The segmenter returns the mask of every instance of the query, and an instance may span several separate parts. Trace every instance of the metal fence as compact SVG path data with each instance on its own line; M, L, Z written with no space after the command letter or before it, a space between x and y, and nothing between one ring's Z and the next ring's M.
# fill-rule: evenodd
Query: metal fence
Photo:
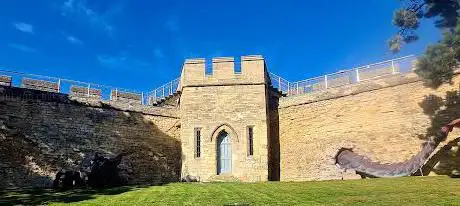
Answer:
M166 98L175 94L179 88L180 78L177 78L167 83L148 93L147 92L148 100L148 104L151 105L155 104L161 101L166 99Z
M165 84L150 92L143 92L110 86L71 80L60 78L16 72L4 70L0 70L0 85L26 88L68 94L75 97L133 103L145 105L154 105L162 101L175 94L179 88L181 78L177 78ZM322 76L294 82L290 82L283 78L273 73L269 73L270 82L272 86L288 96L327 90L329 88L339 87L399 73L407 73L413 71L416 56L411 55L403 57L373 64L371 64Z
M86 98L102 100L108 100L127 103L132 103L145 105L149 103L148 96L143 92L126 89L118 87L97 84L66 79L33 74L29 74L4 70L0 70L0 81L2 85L25 88L66 94L73 97Z
M269 77L272 87L276 88L280 91L285 91L289 90L290 82L283 78L275 74L271 73L269 73Z
M273 87L278 89L279 91L288 96L327 90L329 88L334 88L357 83L400 73L407 73L413 71L416 58L417 57L413 55L403 57L367 65L347 70L343 70L338 72L295 82L290 82L274 74L268 73Z

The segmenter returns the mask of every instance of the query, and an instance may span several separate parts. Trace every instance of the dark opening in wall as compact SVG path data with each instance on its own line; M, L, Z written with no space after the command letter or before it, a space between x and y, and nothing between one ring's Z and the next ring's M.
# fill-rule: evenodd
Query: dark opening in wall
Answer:
M268 176L270 181L280 181L280 152L279 117L278 109L279 103L279 94L276 92L270 92L269 100L268 104L269 108L268 112L269 120L269 136L268 159L269 163L268 167L269 171Z
M254 137L253 129L254 131L253 126L248 126L247 129L248 146L248 156L253 156L254 152L253 145L253 135Z
M199 128L195 128L195 156L196 158L200 158L201 156L201 129Z

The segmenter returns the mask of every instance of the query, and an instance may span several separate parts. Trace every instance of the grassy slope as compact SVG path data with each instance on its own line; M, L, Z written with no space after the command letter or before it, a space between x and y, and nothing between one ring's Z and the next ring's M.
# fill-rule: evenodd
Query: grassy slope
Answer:
M374 205L378 204L383 205L460 205L460 179L454 179L446 177L408 177L406 178L384 179L373 179L346 181L300 182L272 182L251 184L247 183L211 183L203 184L199 183L191 184L179 183L141 188L131 187L126 187L96 191L86 191L75 190L62 193L52 193L48 191L36 192L0 193L0 203L15 203L38 204L43 201L57 205L69 203L79 205L219 205L239 203L248 203L252 205L265 205L270 204L293 205Z

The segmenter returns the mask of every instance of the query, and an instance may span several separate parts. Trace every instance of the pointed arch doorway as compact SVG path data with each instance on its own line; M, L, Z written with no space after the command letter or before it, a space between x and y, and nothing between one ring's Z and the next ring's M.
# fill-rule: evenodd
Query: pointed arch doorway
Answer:
M232 157L231 142L230 135L224 130L222 130L219 134L217 140L217 173L218 175L223 174L230 174L232 170Z

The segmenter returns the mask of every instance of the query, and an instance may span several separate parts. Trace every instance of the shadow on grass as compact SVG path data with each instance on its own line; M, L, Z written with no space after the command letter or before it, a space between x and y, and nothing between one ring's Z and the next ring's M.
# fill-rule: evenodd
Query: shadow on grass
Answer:
M22 190L8 191L0 192L0 205L40 205L52 202L56 202L67 203L76 202L93 199L95 198L94 195L118 195L126 192L133 191L144 188L149 186L125 186L123 187L100 189L89 189L83 188L64 191L58 191L50 189L32 190Z

